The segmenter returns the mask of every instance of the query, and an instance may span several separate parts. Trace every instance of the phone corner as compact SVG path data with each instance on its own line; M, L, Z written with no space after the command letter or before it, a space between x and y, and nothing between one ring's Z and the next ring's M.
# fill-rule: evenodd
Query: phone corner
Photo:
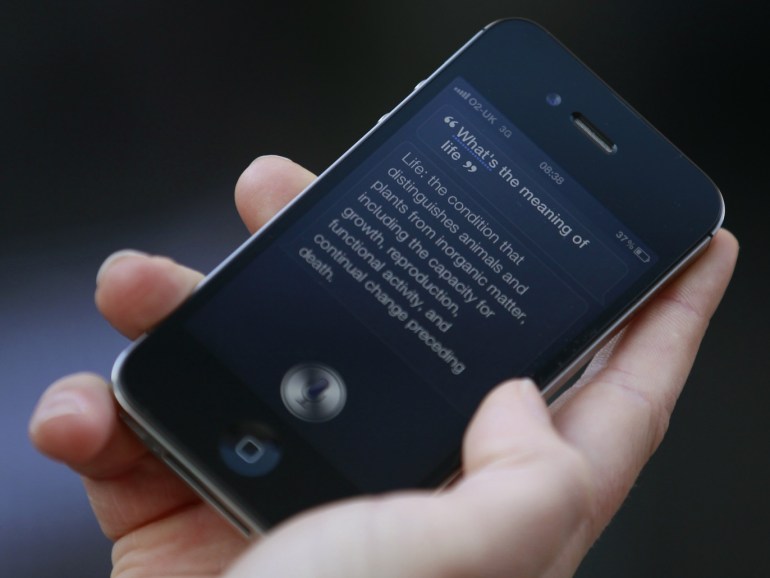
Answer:
M134 349L143 338L133 342L118 354L111 368L109 384L114 397L122 409L129 412L132 406L125 384L124 373L126 364Z
M530 28L550 35L547 29L541 24L535 20L527 17L517 16L510 16L497 19L484 26L482 30L485 31L502 26L515 26L525 28Z

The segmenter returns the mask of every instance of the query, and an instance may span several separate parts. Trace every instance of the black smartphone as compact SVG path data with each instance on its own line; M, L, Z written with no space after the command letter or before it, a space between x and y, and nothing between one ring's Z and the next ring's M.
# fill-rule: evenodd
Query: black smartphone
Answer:
M549 398L651 295L704 249L723 221L723 200L711 180L545 30L526 20L505 20L487 26L428 78L283 211L222 264L176 312L120 356L113 373L114 390L127 422L155 452L247 534L264 529L303 509L346 496L405 488L436 487L457 472L462 434L481 399L495 384L514 376L531 376Z

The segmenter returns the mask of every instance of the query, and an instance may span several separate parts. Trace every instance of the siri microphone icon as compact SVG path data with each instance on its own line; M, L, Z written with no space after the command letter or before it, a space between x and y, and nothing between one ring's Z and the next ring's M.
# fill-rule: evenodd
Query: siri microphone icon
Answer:
M284 376L281 385L281 396L284 404L290 413L301 420L309 422L324 422L330 420L338 415L345 405L347 394L344 382L339 374L331 367L318 363L302 363L289 369Z
M318 403L322 401L325 393L329 388L331 382L325 377L319 377L313 382L307 383L303 388L303 399L298 402L304 404L311 403Z

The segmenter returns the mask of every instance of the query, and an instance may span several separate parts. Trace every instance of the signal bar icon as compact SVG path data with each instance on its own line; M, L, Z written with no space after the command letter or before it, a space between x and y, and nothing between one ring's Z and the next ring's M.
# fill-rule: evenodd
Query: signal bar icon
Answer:
M454 92L456 92L462 99L467 100L470 96L471 95L470 91L460 89L459 87L454 87Z

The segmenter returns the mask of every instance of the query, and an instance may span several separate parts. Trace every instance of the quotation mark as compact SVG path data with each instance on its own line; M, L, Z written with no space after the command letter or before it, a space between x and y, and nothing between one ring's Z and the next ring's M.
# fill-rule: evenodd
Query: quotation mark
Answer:
M477 171L477 167L470 161L464 161L463 168L467 170L469 173L473 173ZM458 121L451 116L444 117L444 121L450 128L454 128L458 125Z

